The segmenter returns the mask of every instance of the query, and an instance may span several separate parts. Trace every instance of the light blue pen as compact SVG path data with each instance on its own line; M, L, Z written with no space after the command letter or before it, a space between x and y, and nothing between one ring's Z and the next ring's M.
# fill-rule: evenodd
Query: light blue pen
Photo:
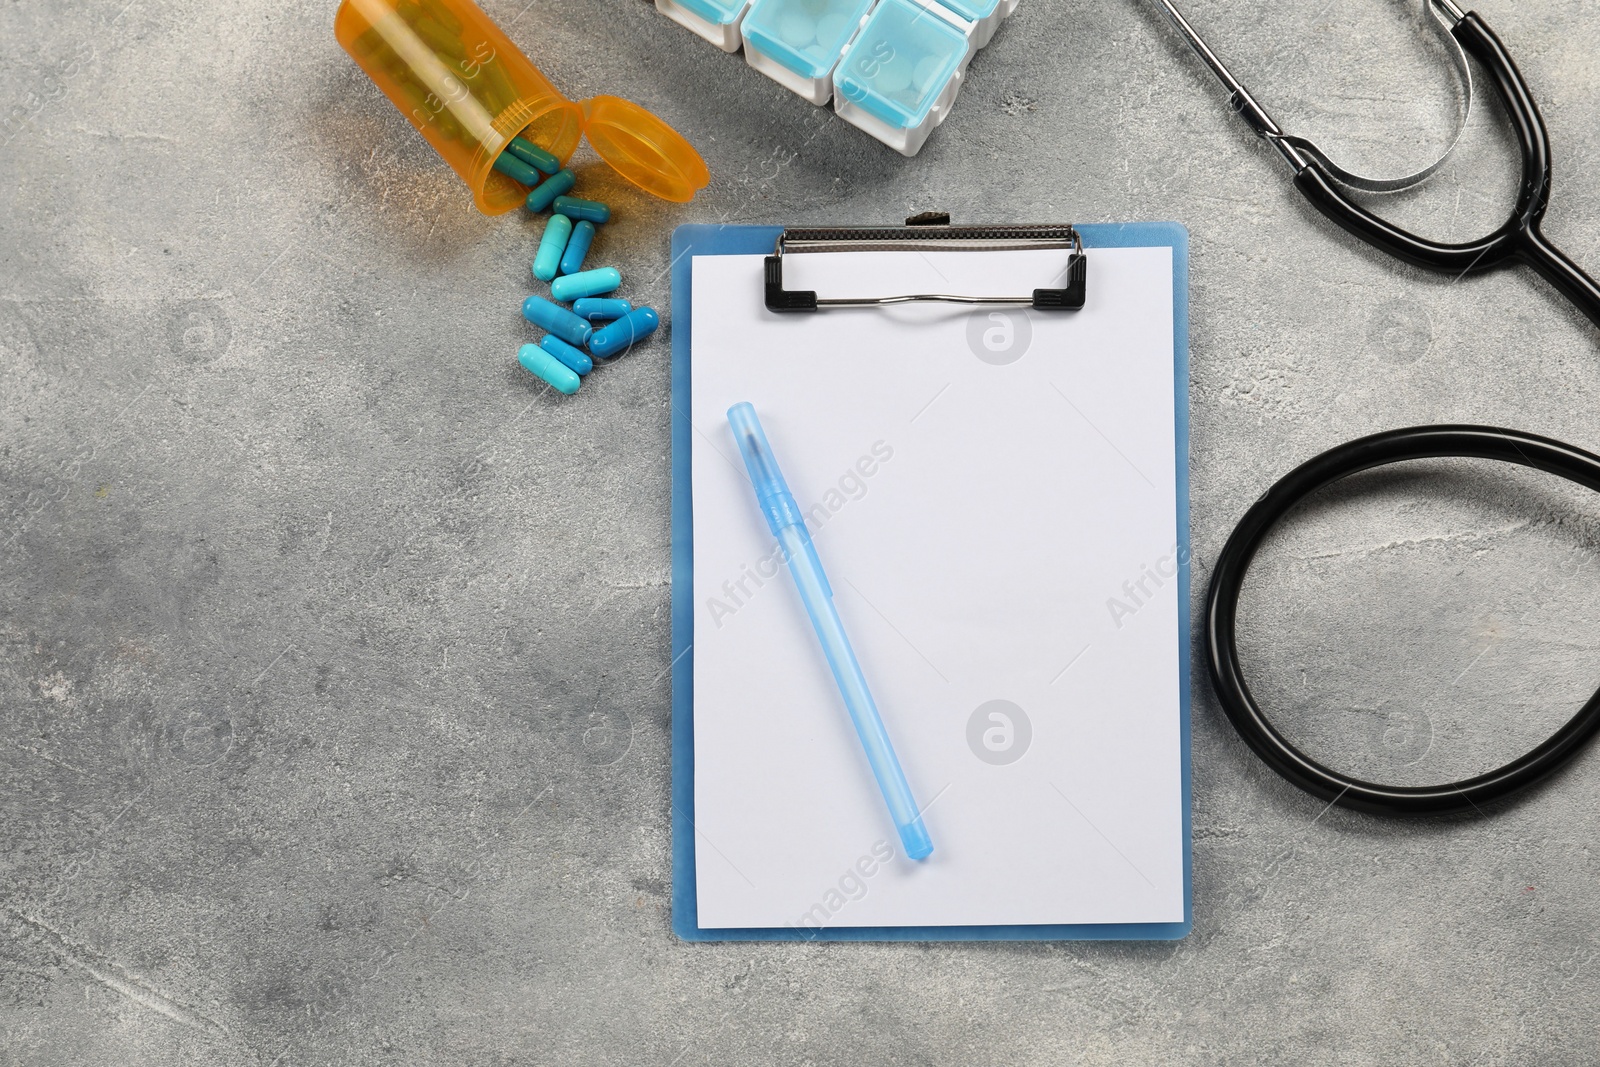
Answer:
M933 847L910 788L833 603L832 591L798 507L786 484L752 404L743 401L728 409L728 418L753 483L759 505L780 548L813 625L908 856L919 860L931 855Z

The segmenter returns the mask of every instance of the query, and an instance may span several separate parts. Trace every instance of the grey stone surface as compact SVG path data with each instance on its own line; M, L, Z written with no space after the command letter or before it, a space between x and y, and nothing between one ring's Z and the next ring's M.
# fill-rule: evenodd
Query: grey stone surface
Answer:
M534 230L518 215L488 220L333 43L331 4L30 0L0 8L0 106L11 116L0 161L0 484L5 489L0 567L0 1063L19 1064L1434 1063L1593 1063L1600 1055L1599 753L1503 810L1406 825L1328 809L1277 780L1232 735L1198 671L1193 734L1196 926L1181 944L683 945L669 932L669 397L664 339L596 375L574 401L559 401L512 366ZM585 161L581 188L618 206L598 253L629 276L628 296L664 308L669 229L683 221L891 221L932 206L971 220L1179 219L1193 235L1193 508L1197 594L1235 518L1277 474L1329 445L1381 428L1447 419L1509 424L1600 450L1600 335L1525 271L1451 282L1367 252L1315 216L1144 0L1027 0L974 65L954 114L917 159L904 160L629 0L491 0L487 8L567 92L621 94L655 108L704 150L714 183L687 207L650 202ZM1388 474L1315 502L1269 545L1249 590L1251 676L1291 733L1344 768L1416 782L1485 767L1524 748L1576 708L1600 679L1600 503L1546 479L1463 462ZM1191 10L1282 119L1358 164L1397 170L1443 145L1452 112L1448 73L1393 2L1196 3ZM1579 260L1600 269L1600 11L1584 0L1483 0L1545 108L1560 167L1547 230ZM1498 223L1516 183L1511 143L1493 107L1475 117L1459 159L1425 189L1386 206L1427 233L1462 236Z

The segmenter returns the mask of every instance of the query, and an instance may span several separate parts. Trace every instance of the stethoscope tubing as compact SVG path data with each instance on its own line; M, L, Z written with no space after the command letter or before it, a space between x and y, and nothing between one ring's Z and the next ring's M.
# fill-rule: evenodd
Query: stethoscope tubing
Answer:
M1600 692L1543 744L1504 766L1469 779L1432 786L1396 786L1367 782L1335 771L1304 754L1278 731L1253 697L1240 669L1235 631L1241 590L1256 550L1276 523L1306 496L1331 483L1370 468L1408 460L1447 457L1494 459L1546 471L1600 492L1600 458L1565 443L1512 430L1450 424L1394 430L1343 444L1301 465L1274 485L1240 520L1219 557L1207 594L1205 628L1210 673L1223 709L1246 744L1281 777L1331 804L1384 815L1444 814L1478 810L1548 776L1570 759L1600 728ZM1412 176L1388 179L1365 177L1341 168L1310 141L1285 133L1200 36L1172 0L1159 0L1170 20L1228 90L1232 108L1292 166L1296 187L1322 214L1360 240L1415 266L1459 277L1519 262L1527 263L1600 328L1600 285L1544 236L1540 226L1549 203L1553 169L1548 133L1532 92L1502 42L1478 14L1463 11L1451 0L1429 0L1431 10L1453 41L1470 96L1469 56L1487 71L1513 125L1521 149L1522 173L1515 207L1504 225L1475 242L1441 243L1400 228L1352 199L1353 189L1380 192L1406 188L1438 170L1443 158Z
M1311 494L1339 480L1376 467L1404 461L1450 457L1499 460L1548 472L1600 492L1600 457L1561 442L1514 430L1468 425L1440 425L1391 430L1342 444L1300 465L1277 482L1244 514L1217 560L1206 599L1205 626L1210 673L1222 707L1239 735L1263 762L1293 785L1338 806L1376 814L1411 816L1476 812L1556 772L1600 729L1600 690L1579 712L1538 747L1499 768L1468 779L1431 786L1401 786L1372 783L1340 773L1307 756L1279 732L1253 697L1240 666L1235 632L1239 602L1248 569L1263 540L1283 516Z

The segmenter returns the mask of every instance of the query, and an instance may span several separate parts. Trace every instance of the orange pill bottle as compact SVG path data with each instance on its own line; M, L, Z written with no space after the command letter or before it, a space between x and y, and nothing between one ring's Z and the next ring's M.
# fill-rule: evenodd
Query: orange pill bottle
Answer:
M341 0L335 19L335 34L341 46L469 187L479 208L492 216L521 205L529 190L492 166L513 136L521 136L566 162L583 137L606 163L635 185L669 201L686 202L710 180L702 158L682 136L646 109L617 97L597 96L580 103L564 97L471 0Z

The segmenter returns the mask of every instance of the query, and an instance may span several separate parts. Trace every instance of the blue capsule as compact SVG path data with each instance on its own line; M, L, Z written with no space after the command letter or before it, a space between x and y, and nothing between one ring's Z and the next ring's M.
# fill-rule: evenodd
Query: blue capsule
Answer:
M622 278L618 269L606 267L563 276L551 282L551 295L555 300L570 301L578 298L598 296L614 291L621 285Z
M611 213L609 206L603 203L563 195L555 198L552 205L554 211L577 220L585 220L598 224L602 224L608 221Z
M575 314L591 322L612 320L622 317L632 310L631 302L623 299L601 298L580 298L574 302L572 309Z
M574 345L585 345L593 331L589 323L569 310L537 295L531 295L523 302L522 313L532 323Z
M556 198L571 190L577 181L571 169L563 169L545 180L528 194L524 205L531 212L541 212L547 210Z
M576 223L559 264L560 274L574 274L581 271L583 261L589 250L596 233L596 228L592 222L585 220Z
M504 152L496 159L493 165L495 170L499 171L521 184L528 186L537 186L541 180L541 176L535 168L508 152Z
M521 137L513 137L508 144L507 150L523 162L548 175L556 173L560 168L560 162L558 158L544 149Z
M606 358L621 354L629 349L633 344L646 338L660 326L660 320L656 311L648 307L640 307L593 333L588 342L590 351L596 356Z
M546 335L538 345L547 353L581 376L586 375L593 369L593 362L588 354L553 335Z
M537 345L531 344L522 345L518 353L518 361L522 367L563 394L570 395L575 394L581 383L579 375Z
M552 215L547 222L532 267L533 274L541 281L549 282L557 276L561 259L569 243L569 239L573 231L573 223L566 215Z

